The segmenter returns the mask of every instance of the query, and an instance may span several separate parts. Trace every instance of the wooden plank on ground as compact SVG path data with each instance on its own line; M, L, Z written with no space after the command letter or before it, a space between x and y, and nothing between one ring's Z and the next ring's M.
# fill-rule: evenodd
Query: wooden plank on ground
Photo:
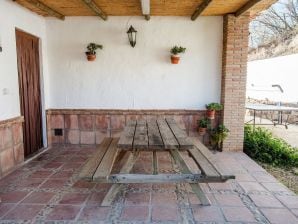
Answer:
M168 125L176 138L179 144L179 149L189 149L193 147L193 143L192 142L188 137L185 131L184 131L179 127L174 119L168 119L167 117L166 121L168 124Z
M122 184L113 184L111 188L110 188L108 192L105 196L103 200L101 205L104 206L110 206L116 197L119 192L124 188L124 185ZM125 157L124 155L123 159L126 160L123 166L120 171L120 175L121 174L129 173L132 169L138 157L139 153L133 154L132 152L128 151L127 151Z
M79 175L79 178L82 179L88 180L92 180L94 174L96 170L100 163L112 141L112 138L104 138L104 139L96 150L96 151L93 155L86 163L83 167Z
M156 121L148 121L147 124L148 132L148 136L149 148L152 149L162 149L163 147L163 142L157 125Z
M145 120L138 120L137 122L134 139L133 144L133 148L136 149L147 149L148 147L148 138L147 129L147 125Z
M183 159L179 154L178 150L176 149L172 150L170 150L170 154L171 154L175 162L179 165L181 173L188 174L192 172L190 170ZM210 201L205 194L201 188L198 183L192 184L190 184L191 187L193 191L197 196L202 204L203 205L211 205Z
M199 150L212 165L217 171L221 176L222 179L235 179L235 175L232 175L225 170L223 169L218 165L216 160L210 151L199 139L195 138L191 138L191 139L194 144L196 150Z
M118 150L117 146L119 139L120 138L113 138L113 139L103 158L96 171L92 179L96 181L98 179L105 178L109 175L111 171L115 160L117 155Z
M167 123L164 119L158 119L157 122L160 132L164 145L164 148L167 149L174 149L179 148L179 144L176 139L172 132Z
M121 135L118 143L118 147L122 149L132 149L133 145L133 141L136 127L136 121L129 121L127 125L125 126L124 130Z

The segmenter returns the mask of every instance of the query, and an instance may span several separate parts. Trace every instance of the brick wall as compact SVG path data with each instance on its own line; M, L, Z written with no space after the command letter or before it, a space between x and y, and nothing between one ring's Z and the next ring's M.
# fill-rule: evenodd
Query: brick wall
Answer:
M18 117L8 120L0 121L0 177L4 176L9 172L13 170L16 166L20 164L24 161L23 130L22 124L23 122L23 117Z
M191 136L198 136L197 125L197 120L205 116L206 111L186 110L70 110L56 109L54 110L48 110L47 115L48 143L50 145L62 144L89 145L99 144L104 137L119 137L126 123L130 120L143 119L148 120L153 119L170 117L175 119L180 127L184 130ZM54 135L55 129L63 129L63 136L58 136ZM206 136L201 140L208 141L208 136ZM214 124L220 120L218 116Z
M223 151L243 151L244 125L245 108L246 88L247 66L248 45L249 27L249 16L245 15L237 18L233 15L226 15L224 18L223 45L222 83L221 100L224 107L222 119L225 126L227 126L230 130L229 136L223 145Z

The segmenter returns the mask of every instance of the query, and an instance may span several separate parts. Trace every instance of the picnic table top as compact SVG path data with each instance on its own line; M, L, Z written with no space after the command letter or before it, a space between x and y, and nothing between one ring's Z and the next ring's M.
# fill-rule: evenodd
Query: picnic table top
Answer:
M122 149L131 150L137 149L140 150L159 150L174 149L185 150L193 148L193 143L188 137L185 131L182 130L177 124L174 119L170 119L160 119L148 121L142 120L133 121L129 121L124 129L123 133L121 134L120 139L118 143L118 147Z

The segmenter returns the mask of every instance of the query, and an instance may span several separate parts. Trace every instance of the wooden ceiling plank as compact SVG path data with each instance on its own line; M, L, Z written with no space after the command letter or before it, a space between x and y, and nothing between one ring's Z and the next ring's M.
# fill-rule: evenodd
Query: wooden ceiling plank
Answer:
M93 0L82 0L88 7L96 13L96 15L97 15L102 18L102 19L106 21L108 17L100 8Z
M150 19L150 0L140 0L141 2L142 13L147 21L151 20Z
M248 11L254 6L258 3L262 1L263 0L251 0L246 3L246 4L236 11L235 16L238 17L242 15Z
M65 18L65 16L53 9L43 3L38 0L25 0L29 3L33 5L37 8L47 13L48 15L53 16L61 20L64 20Z
M197 19L197 18L208 6L212 1L213 0L204 0L196 9L194 13L192 14L191 19L192 21L193 19L193 21Z

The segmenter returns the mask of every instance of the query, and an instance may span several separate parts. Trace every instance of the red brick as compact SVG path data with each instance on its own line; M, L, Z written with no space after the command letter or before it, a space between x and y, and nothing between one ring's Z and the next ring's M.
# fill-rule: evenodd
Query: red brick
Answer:
M196 221L207 222L223 222L224 220L223 216L218 207L208 206L201 206L203 207L193 208L193 211L194 217Z
M148 206L125 206L122 211L121 215L121 219L131 221L136 220L140 221L141 220L145 220L147 219L149 214L149 210Z
M254 222L256 221L252 213L245 207L225 207L221 210L223 210L224 215L229 222Z
M279 224L288 224L293 223L293 224L298 222L297 218L291 213L286 209L285 209L266 208L260 210L262 211L262 212L270 222L270 223Z
M152 209L152 220L155 221L177 221L179 218L179 211L177 207L167 207L154 206Z

